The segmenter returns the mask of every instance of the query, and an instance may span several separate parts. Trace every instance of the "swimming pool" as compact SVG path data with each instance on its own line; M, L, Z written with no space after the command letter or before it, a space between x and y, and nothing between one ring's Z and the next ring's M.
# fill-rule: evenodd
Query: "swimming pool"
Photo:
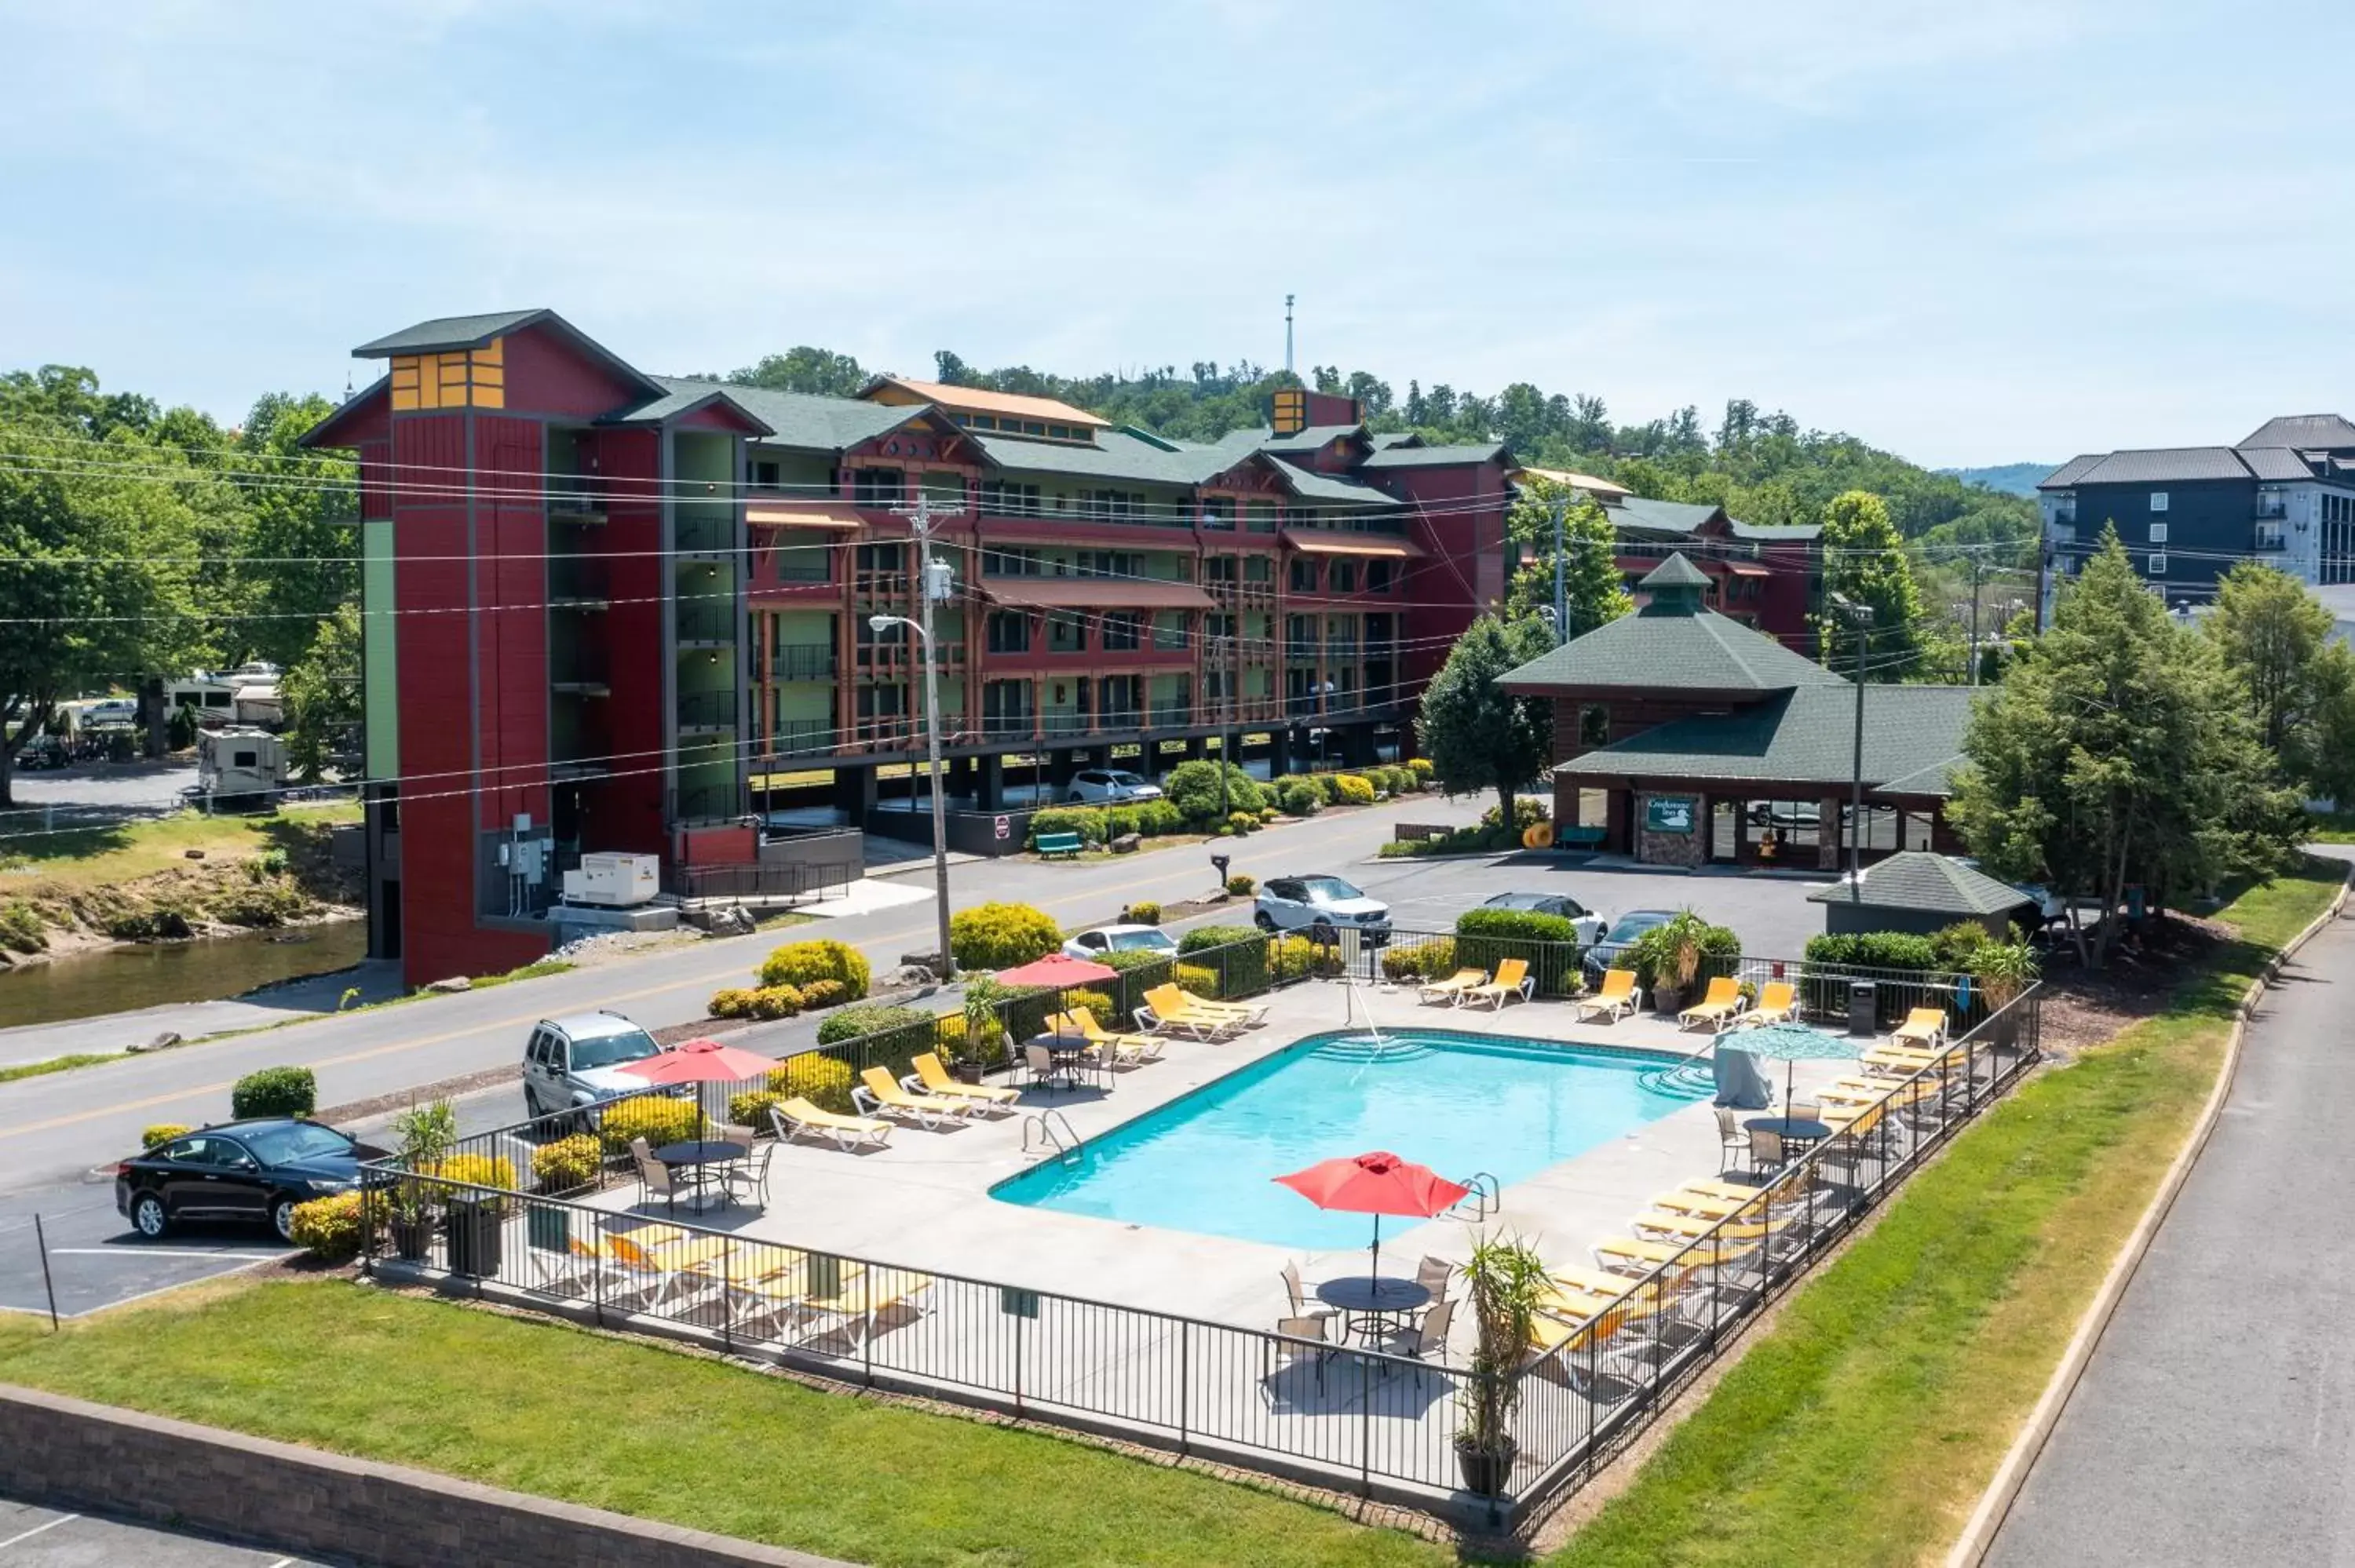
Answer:
M1363 1246L1371 1232L1367 1215L1322 1212L1272 1179L1325 1159L1384 1149L1459 1180L1483 1171L1508 1185L1637 1128L1692 1100L1665 1077L1683 1059L1661 1053L1600 1049L1424 1029L1389 1036L1379 1053L1367 1048L1364 1035L1337 1032L1310 1037L1086 1142L1074 1160L1050 1160L994 1186L992 1195L1007 1202L1311 1250Z

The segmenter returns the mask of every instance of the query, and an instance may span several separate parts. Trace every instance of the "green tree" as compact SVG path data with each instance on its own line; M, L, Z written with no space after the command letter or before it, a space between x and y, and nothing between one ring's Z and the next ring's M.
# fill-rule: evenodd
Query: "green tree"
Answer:
M304 656L318 629L358 592L357 471L348 460L304 451L297 443L334 409L326 397L272 392L258 399L223 456L241 471L240 515L226 529L234 541L237 609L241 618L234 628L234 644L222 650L231 663L256 657L290 668Z
M841 397L853 397L870 379L855 357L810 345L799 345L783 354L763 355L755 365L736 370L725 378L730 382L778 390Z
M1493 788L1498 794L1503 822L1512 822L1515 789L1539 778L1552 758L1552 709L1548 699L1510 694L1500 685L1501 677L1550 650L1554 643L1542 622L1531 618L1510 621L1490 615L1481 617L1461 636L1423 696L1417 724L1422 749L1448 794L1475 794Z
M1593 498L1576 498L1566 485L1532 476L1525 483L1508 514L1508 534L1519 546L1523 564L1509 585L1507 615L1514 620L1550 609L1553 601L1554 508L1564 508L1562 539L1569 638L1579 636L1636 609L1616 562L1616 533L1608 516Z
M1864 660L1868 681L1898 682L1915 673L1923 646L1924 619L1921 592L1902 540L1881 497L1863 491L1850 491L1835 497L1825 512L1821 540L1824 555L1825 607L1816 621L1823 662L1844 675L1855 670L1859 635L1870 635ZM1831 602L1835 594L1870 611L1870 626L1861 630Z
M347 602L316 626L308 648L285 673L280 685L290 758L304 782L318 782L331 755L346 747L362 715L361 662L362 640L358 608Z
M2144 585L2112 529L2102 549L2060 601L2053 625L1975 710L1949 812L1973 850L1999 875L2048 881L2060 892L2116 910L2130 885L2141 885L2158 906L2234 874L2267 874L2283 863L2298 832L2296 798L2280 787L2243 687L2205 634L2179 627ZM2105 920L2097 948L2080 956L2095 966L2105 959L2116 923Z
M2310 725L2320 692L2317 686L2318 664L2335 624L2331 612L2294 577L2257 562L2238 563L2219 581L2214 609L2202 626L2229 667L2245 686L2262 739L2296 775L2288 752Z

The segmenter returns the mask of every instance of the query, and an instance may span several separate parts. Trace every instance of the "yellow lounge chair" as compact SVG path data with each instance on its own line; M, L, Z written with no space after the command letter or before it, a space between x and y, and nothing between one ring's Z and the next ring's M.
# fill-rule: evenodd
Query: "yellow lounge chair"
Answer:
M1702 1001L1681 1011L1677 1016L1679 1029L1697 1022L1710 1023L1713 1030L1721 1028L1742 1009L1738 982L1730 977L1711 978Z
M1425 983L1418 988L1418 1000L1424 1002L1442 1001L1454 1005L1460 1003L1464 993L1488 981L1487 970L1476 968L1463 968L1445 980Z
M1945 1044L1948 1024L1947 1016L1943 1009L1936 1007L1916 1007L1910 1011L1906 1020L1892 1033L1891 1041L1893 1044L1924 1050L1936 1049Z
M1739 1014L1732 1022L1736 1027L1759 1026L1790 1021L1796 1017L1797 1010L1795 986L1790 981L1766 981L1761 989L1755 1005Z
M922 1092L939 1097L971 1101L975 1107L1011 1111L1018 1103L1021 1092L1014 1088L959 1083L951 1076L936 1052L925 1052L913 1057L914 1075L922 1086Z
M864 1147L886 1148L893 1123L880 1119L830 1112L818 1107L805 1097L794 1097L773 1107L772 1113L782 1141L805 1134L828 1139L846 1152Z
M1732 1263L1757 1246L1754 1238L1738 1237L1703 1245L1633 1237L1612 1237L1594 1244L1593 1249L1599 1262L1613 1271L1634 1277L1643 1276L1664 1265L1705 1266Z
M978 1108L969 1102L940 1096L912 1094L901 1086L883 1066L870 1066L861 1071L859 1088L854 1091L854 1102L879 1116L911 1122L929 1129L964 1123L970 1111Z
M1163 1042L1151 1036L1131 1033L1114 1033L1103 1030L1088 1007L1077 1007L1067 1013L1057 1014L1047 1021L1047 1028L1053 1033L1073 1035L1088 1041L1100 1054L1112 1062L1139 1064L1160 1059Z
M1636 1011L1637 1004L1636 976L1632 970L1614 969L1606 971L1600 988L1592 995L1572 1001L1573 1014L1582 1020L1596 1012L1605 1013L1614 1019Z
M1232 1037L1246 1026L1240 1017L1199 1009L1195 999L1173 985L1163 985L1147 991L1140 1014L1149 1020L1151 1028L1184 1033L1198 1039L1216 1041Z
M1173 991L1186 998L1193 1009L1207 1015L1230 1017L1241 1021L1246 1027L1254 1027L1264 1022L1269 1004L1265 1002L1241 1002L1201 997L1171 983L1156 989Z
M1715 1193L1692 1191L1692 1183L1684 1188L1656 1196L1652 1201L1653 1207L1710 1219L1722 1218L1756 1206L1757 1192L1738 1199Z
M1494 980L1485 984L1470 988L1462 994L1461 1004L1468 1006L1479 1002L1491 1003L1498 1012L1510 1000L1528 1001L1533 992L1534 981L1529 975L1527 959L1508 957L1500 962Z

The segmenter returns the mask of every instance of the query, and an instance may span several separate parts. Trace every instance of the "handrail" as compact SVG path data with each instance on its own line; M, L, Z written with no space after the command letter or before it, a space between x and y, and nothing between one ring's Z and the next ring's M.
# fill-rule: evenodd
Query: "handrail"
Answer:
M1032 1132L1035 1126L1039 1133L1040 1145L1054 1150L1060 1162L1067 1166L1077 1162L1082 1140L1060 1110L1050 1107L1026 1117L1022 1125L1022 1154L1026 1159L1032 1150ZM1061 1132L1056 1131L1060 1122Z
M1443 1217L1476 1224L1484 1222L1501 1208L1501 1185L1497 1176L1484 1171L1475 1172L1461 1183L1468 1189L1467 1196L1450 1208ZM1467 1204L1472 1208L1469 1213L1464 1212Z

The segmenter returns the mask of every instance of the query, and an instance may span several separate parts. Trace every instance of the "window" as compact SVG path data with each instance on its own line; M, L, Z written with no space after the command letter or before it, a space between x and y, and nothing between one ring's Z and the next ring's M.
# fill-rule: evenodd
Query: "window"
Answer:
M1043 421L1024 421L1022 425L1022 434L1043 437L1046 433L1046 427Z
M1141 617L1134 611L1107 615L1103 620L1103 645L1105 652L1133 652L1138 649L1141 632Z
M2150 493L2149 509L2152 513L2166 513L2169 509L2169 492L2155 491Z
M1230 497L1211 496L1201 499L1201 521L1203 528L1231 530L1235 526L1234 501Z
M901 504L906 499L904 475L900 470L886 468L863 468L853 471L854 503L859 506L879 508Z
M1039 484L1000 481L984 481L980 487L980 504L985 514L1021 517L1043 515Z
M1316 586L1316 562L1308 556L1295 556L1290 562L1288 584L1290 591L1297 593L1314 593Z
M1119 522L1141 521L1146 499L1141 494L1114 491L1087 491L1081 493L1081 508L1083 515L1101 520Z
M2148 575L2154 577L2164 577L2168 573L2168 557L2163 552L2150 554L2147 564Z
M1070 653L1083 652L1085 645L1084 619L1080 613L1065 610L1050 611L1047 620L1049 652Z
M1366 590L1371 593L1386 593L1392 590L1395 581L1395 564L1387 560L1376 560L1367 565Z
M1187 618L1183 611L1161 612L1155 616L1153 646L1156 652L1181 652L1188 646Z
M1075 571L1078 576L1134 578L1145 576L1143 555L1132 552L1082 551L1075 555Z
M1029 648L1029 619L1026 612L994 611L987 617L986 635L987 651L994 653L1026 653Z
M776 488L780 482L780 466L776 461L762 461L747 462L748 482L751 485L760 488Z
M1273 579L1273 561L1272 557L1261 555L1244 556L1242 577L1246 583L1271 585Z
M2149 534L2148 542L2154 545L2163 545L2168 543L2168 533L2169 524L2155 522L2149 524Z
M1224 556L1212 556L1205 558L1203 570L1205 582L1231 584L1237 579L1236 557Z
M1359 585L1357 562L1336 560L1328 567L1328 580L1329 591L1337 594L1356 593Z
M907 713L907 688L902 684L863 685L858 690L857 707L858 715L862 720L902 716Z
M1246 532L1272 535L1276 529L1278 511L1273 502L1252 501L1246 505Z
M858 546L857 566L860 572L897 573L902 570L900 544L896 543L865 544Z
M1044 575L1043 560L1039 551L1028 548L985 547L982 553L982 569L985 576L1012 576L1033 577Z

